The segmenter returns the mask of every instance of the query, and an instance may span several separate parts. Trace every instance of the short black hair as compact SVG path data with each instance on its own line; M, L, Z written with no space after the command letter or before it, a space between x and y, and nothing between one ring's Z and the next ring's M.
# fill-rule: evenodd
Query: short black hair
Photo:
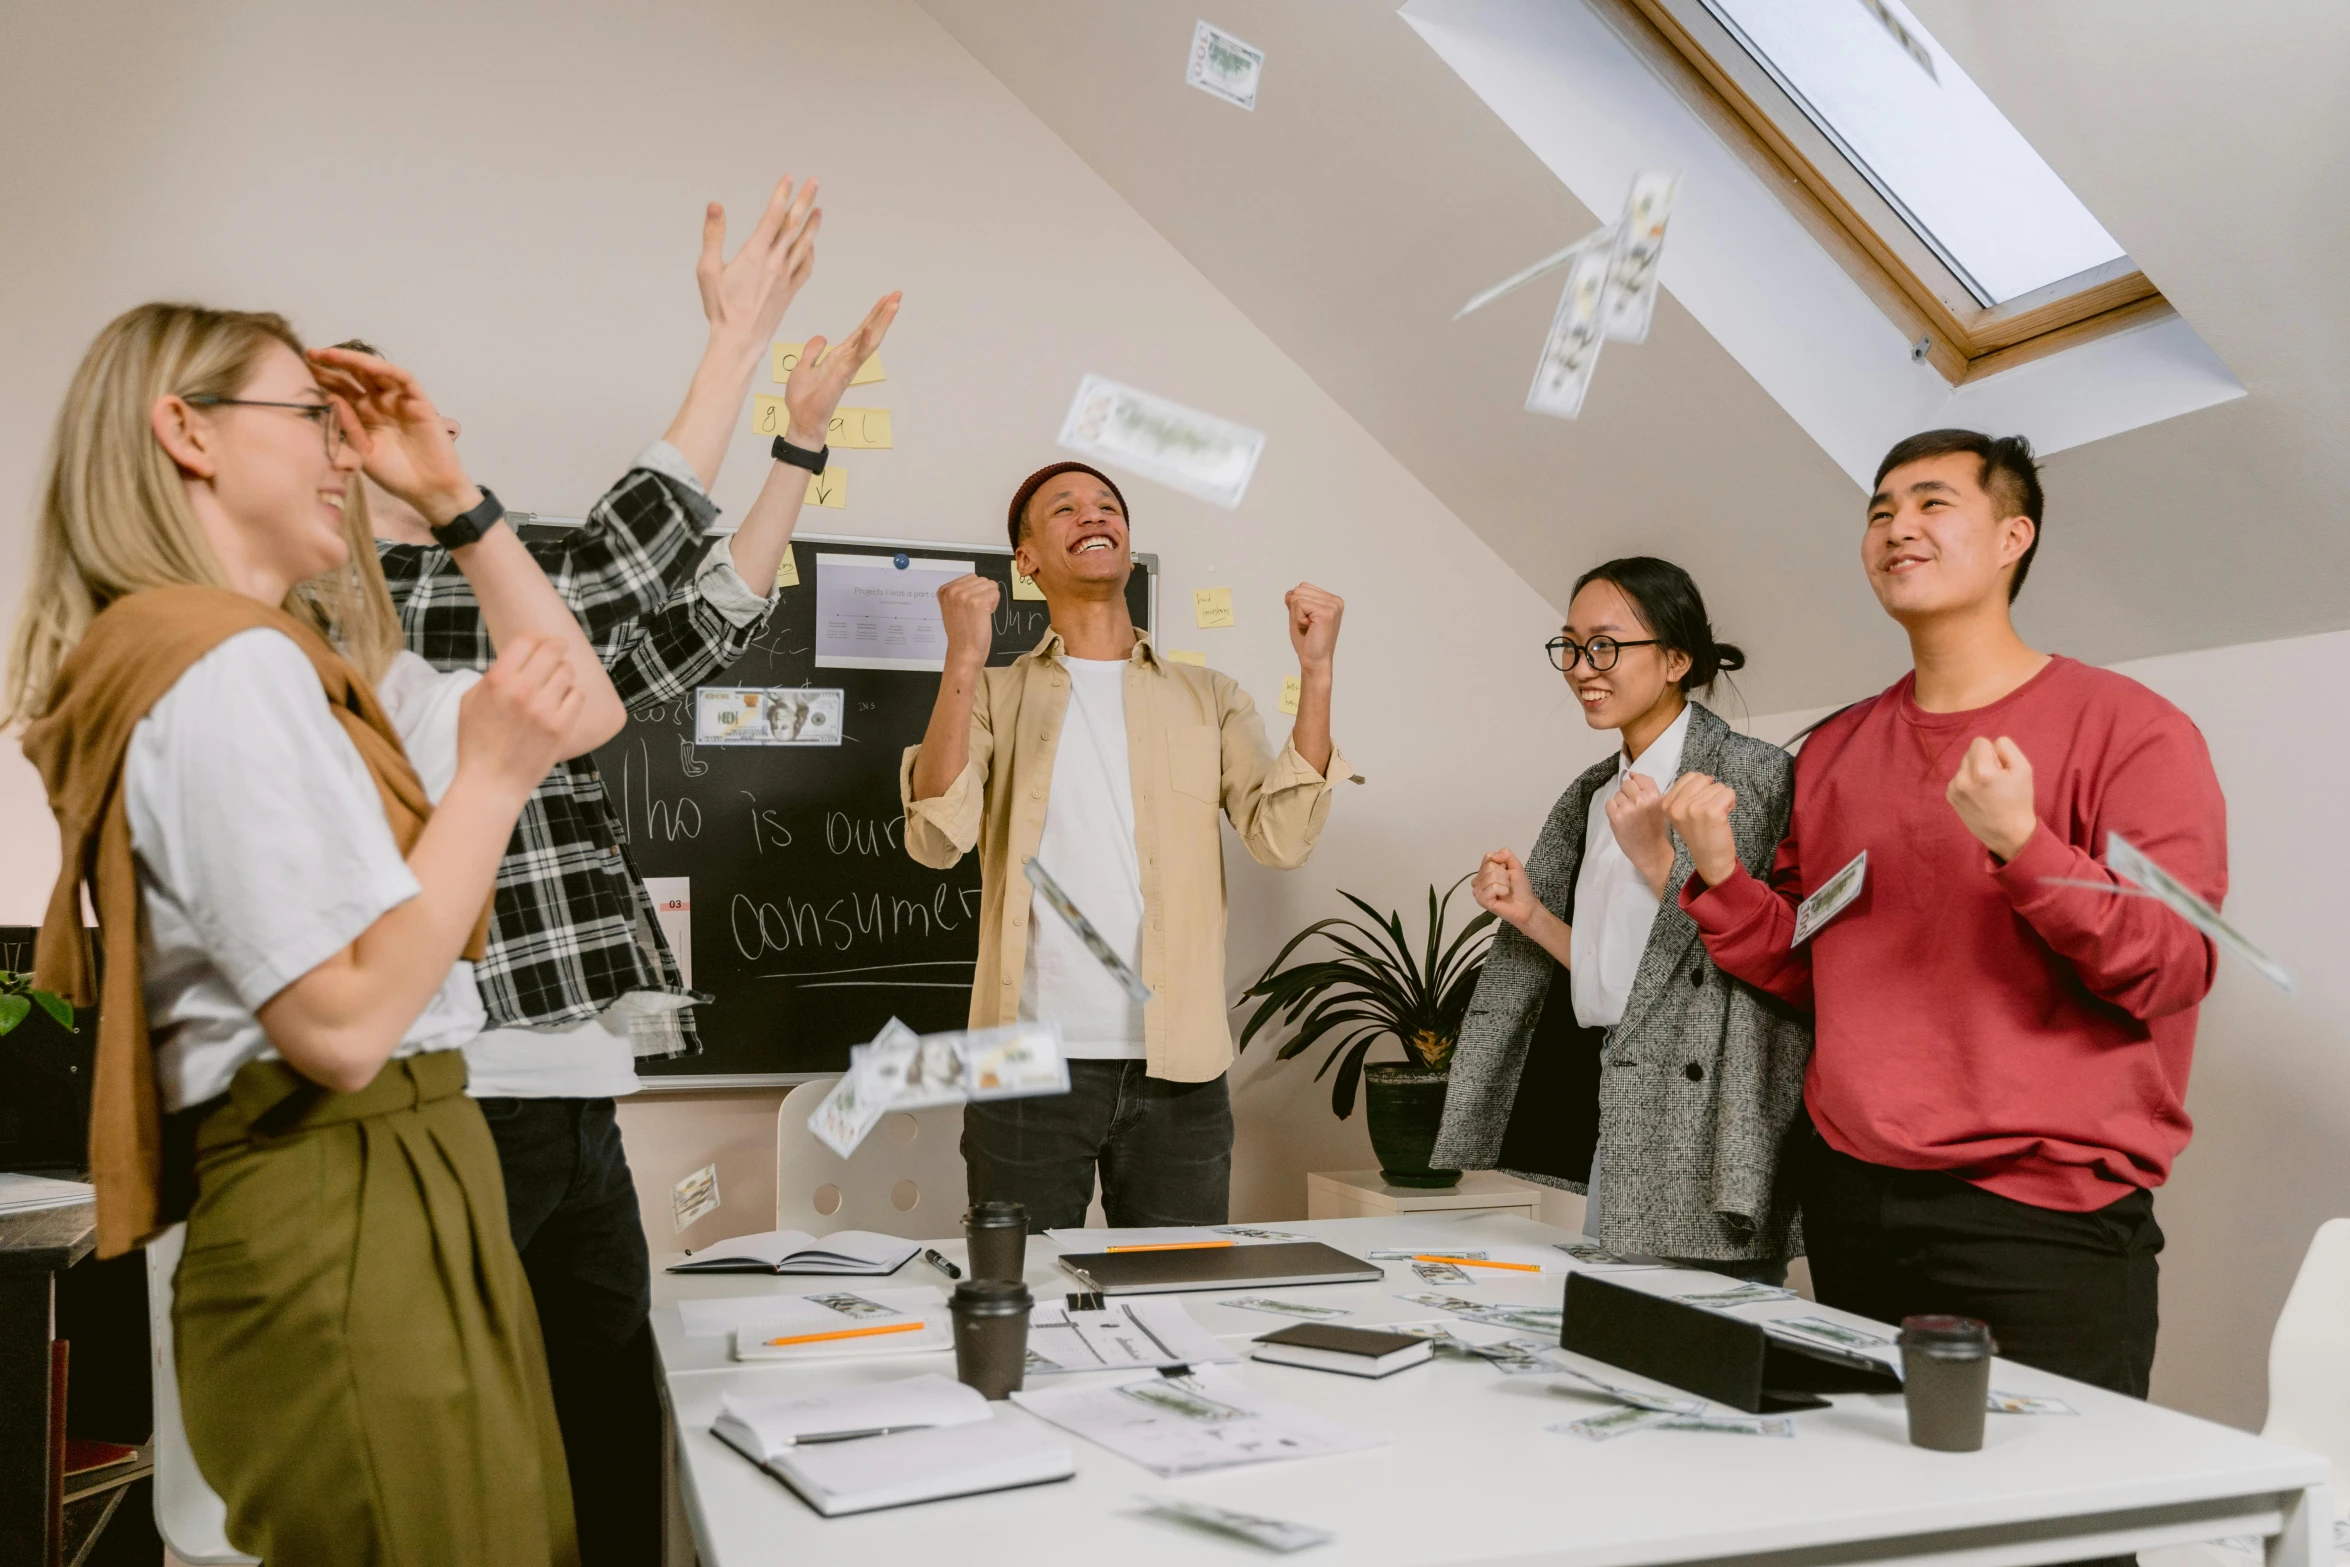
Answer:
M1071 472L1083 472L1102 482L1116 499L1121 513L1127 516L1131 527L1131 513L1116 482L1100 470L1082 462L1063 461L1046 465L1030 475L1015 493L1008 507L1007 526L1011 547L1016 551L1023 540L1026 530L1025 509L1044 484L1054 477Z
M2008 595L2011 604L2022 588L2040 542L2043 526L2044 495L2037 462L2028 438L2021 436L1992 437L1973 430L1947 428L1918 433L1895 444L1878 465L1872 485L1872 496L1890 471L1910 463L1945 455L1970 454L1978 458L1981 465L1977 483L1987 492L2002 517L2022 515L2034 524L2034 538L2017 562Z
M1584 573L1574 582L1574 595L1594 581L1608 581L1621 591L1664 651L1685 653L1692 663L1678 684L1683 691L1712 686L1718 674L1743 668L1747 660L1741 648L1715 640L1702 597L1690 575L1676 564L1654 557L1629 557L1610 560Z

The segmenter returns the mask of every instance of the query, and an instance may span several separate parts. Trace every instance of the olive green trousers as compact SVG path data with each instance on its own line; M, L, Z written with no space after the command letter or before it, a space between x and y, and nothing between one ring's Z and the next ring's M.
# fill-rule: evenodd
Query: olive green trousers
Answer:
M273 1567L366 1563L394 1567L571 1567L578 1559L569 1486L532 1297L509 1233L499 1162L485 1122L464 1091L464 1060L453 1050L392 1061L364 1091L333 1094L277 1061L247 1063L196 1133L196 1194L174 1292L175 1341L184 1423L200 1472L226 1502L229 1541Z

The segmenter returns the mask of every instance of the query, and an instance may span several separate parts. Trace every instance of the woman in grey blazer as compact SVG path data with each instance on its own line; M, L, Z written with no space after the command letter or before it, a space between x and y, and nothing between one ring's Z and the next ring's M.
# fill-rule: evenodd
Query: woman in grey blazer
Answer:
M1792 1186L1781 1167L1798 1121L1812 1036L1807 1018L1714 968L1678 898L1691 861L1664 821L1662 798L1681 774L1704 773L1734 788L1733 826L1741 859L1753 874L1765 875L1789 817L1793 767L1785 750L1737 733L1686 694L1743 665L1739 650L1715 641L1695 584L1671 562L1640 556L1604 563L1578 580L1564 634L1549 645L1590 725L1622 734L1618 755L1582 773L1559 800L1523 865L1507 848L1488 856L1472 885L1479 902L1504 922L1483 969L1452 1065L1435 1165L1505 1172L1588 1195L1586 1229L1613 1251L1693 1261L1776 1283L1800 1248Z

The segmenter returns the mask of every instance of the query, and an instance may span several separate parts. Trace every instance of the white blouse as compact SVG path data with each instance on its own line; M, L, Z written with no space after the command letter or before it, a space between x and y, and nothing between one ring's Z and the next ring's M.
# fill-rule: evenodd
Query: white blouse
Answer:
M1663 793L1677 777L1692 710L1687 706L1635 763L1619 749L1615 785L1594 792L1589 807L1584 852L1576 882L1571 933L1571 997L1577 1022L1584 1027L1613 1027L1623 1017L1659 902L1618 844L1606 814L1606 803L1628 773L1643 773Z

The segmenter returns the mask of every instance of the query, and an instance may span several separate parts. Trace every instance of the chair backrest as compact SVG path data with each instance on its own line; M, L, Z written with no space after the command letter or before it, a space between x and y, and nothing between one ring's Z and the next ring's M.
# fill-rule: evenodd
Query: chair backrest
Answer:
M189 1564L249 1564L260 1560L235 1550L225 1537L225 1504L198 1471L184 1431L176 1373L172 1319L173 1282L185 1242L185 1224L176 1224L146 1246L154 1432L152 1441L154 1514L158 1532L175 1557Z
M844 1160L809 1133L807 1121L839 1079L829 1077L798 1084L786 1095L778 1112L776 1228L818 1234L853 1228L919 1240L956 1234L967 1203L966 1173L960 1149L961 1106L887 1112L850 1157Z
M2269 1409L2262 1436L2328 1456L2333 1463L2337 1498L2350 1503L2342 1482L2350 1478L2350 1218L2335 1218L2321 1225L2313 1238L2272 1336L2269 1360Z

